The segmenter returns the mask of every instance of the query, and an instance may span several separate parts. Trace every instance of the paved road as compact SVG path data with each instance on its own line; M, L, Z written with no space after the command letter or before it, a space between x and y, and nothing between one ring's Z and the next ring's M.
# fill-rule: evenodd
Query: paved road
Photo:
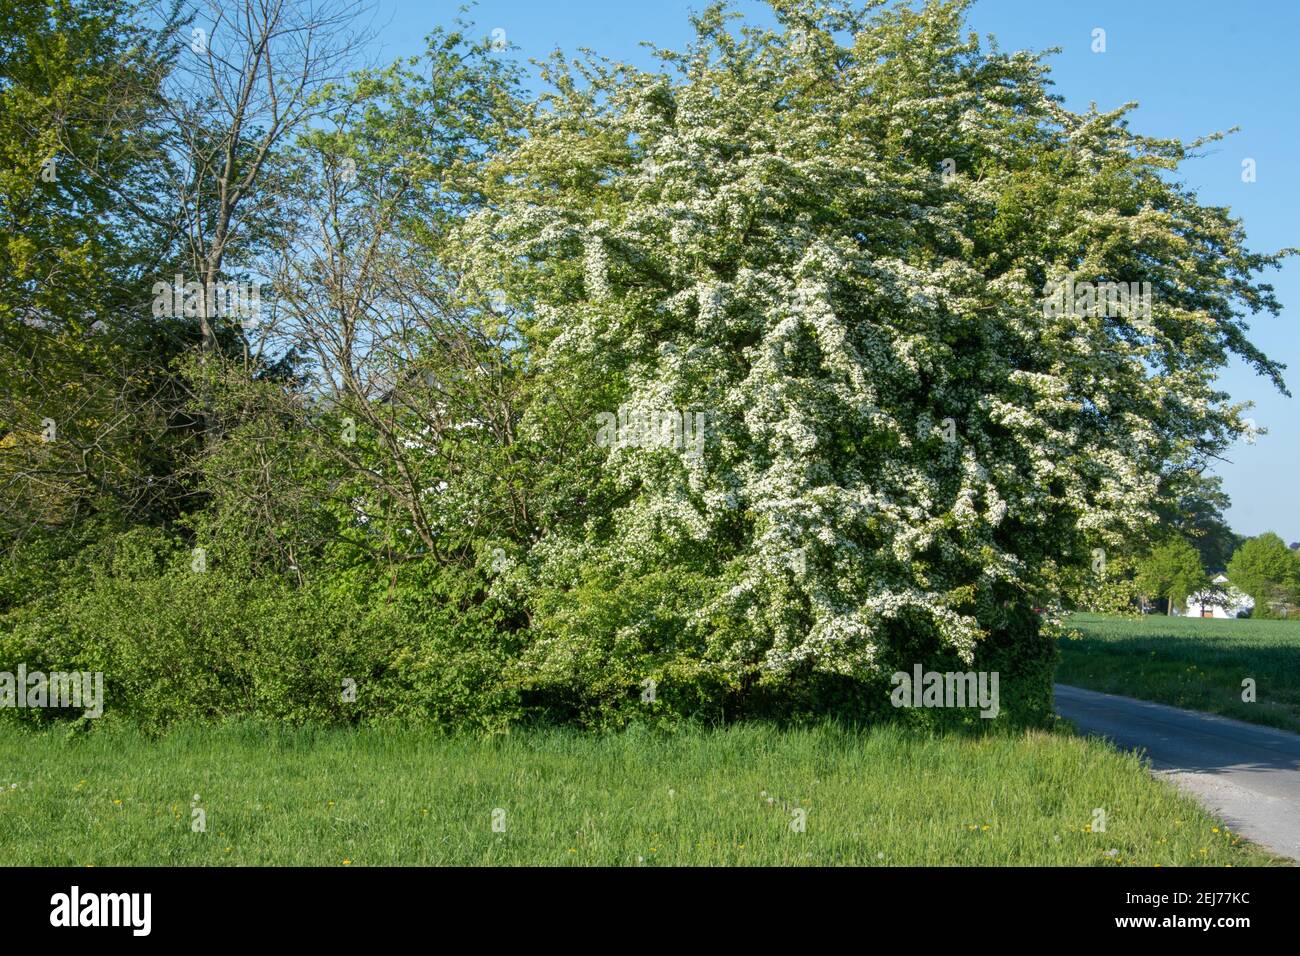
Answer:
M1112 739L1119 747L1146 751L1157 774L1168 778L1190 792L1228 823L1235 832L1281 855L1300 861L1300 735L1173 707L1056 684L1057 713L1074 722L1081 732Z

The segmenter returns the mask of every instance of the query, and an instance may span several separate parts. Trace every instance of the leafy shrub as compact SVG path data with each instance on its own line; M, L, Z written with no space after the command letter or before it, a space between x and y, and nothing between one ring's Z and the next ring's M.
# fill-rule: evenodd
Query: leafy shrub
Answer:
M155 730L181 720L217 720L238 716L266 717L295 724L430 721L448 727L499 728L512 713L512 697L501 679L504 661L489 605L456 605L448 577L376 595L355 578L299 588L286 581L225 575L216 566L201 574L191 570L189 551L157 534L132 531L94 552L104 562L89 566L86 587L68 587L8 613L0 626L0 670L15 673L21 662L30 671L96 671L104 673L105 715ZM35 721L69 715L59 710L8 710L11 719ZM344 700L344 680L355 681L355 701Z

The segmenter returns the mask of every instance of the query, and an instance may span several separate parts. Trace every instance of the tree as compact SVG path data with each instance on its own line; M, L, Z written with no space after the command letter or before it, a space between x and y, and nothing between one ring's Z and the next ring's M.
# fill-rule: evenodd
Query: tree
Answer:
M1156 599L1163 598L1168 600L1168 614L1173 615L1175 606L1184 604L1189 596L1208 587L1209 580L1196 549L1182 537L1174 537L1153 549L1149 555L1140 563L1136 580L1138 588L1145 597Z
M157 520L175 512L167 496L177 491L171 479L180 441L173 416L181 398L168 369L180 339L176 325L149 320L147 277L170 244L157 136L149 128L171 60L168 18L152 29L137 23L138 6L128 0L16 3L0 0L0 317L0 539L15 546L32 535L66 529L96 515L123 522Z
M370 35L358 24L365 7L361 0L329 0L308 4L271 0L187 0L182 9L190 33L165 88L166 115L161 126L168 152L171 198L176 205L182 238L178 254L188 280L198 283L197 312L201 364L218 350L222 330L242 343L247 326L260 327L261 315L236 317L223 311L214 291L234 274L259 287L269 267L260 268L259 254L276 245L275 236L286 227L285 148L328 109L323 94L356 67L357 47ZM207 415L206 383L200 383L199 410Z
M1235 586L1252 597L1255 602L1255 615L1264 617L1291 616L1300 600L1300 556L1290 550L1278 535L1269 532L1246 541L1234 554L1228 566L1228 577Z
M503 157L489 207L470 222L464 267L485 288L503 288L530 316L523 328L552 400L528 408L522 430L538 433L586 421L590 442L615 435L578 485L590 489L585 520L554 528L531 552L538 591L580 585L595 566L608 581L677 566L710 583L708 600L682 612L675 652L635 614L618 629L620 644L657 654L689 653L740 680L780 684L814 672L872 680L922 654L1007 663L1044 713L1050 704L1050 646L1028 608L1062 568L1087 568L1097 548L1118 547L1154 522L1160 474L1174 460L1204 460L1247 427L1215 385L1215 373L1235 354L1282 388L1279 368L1245 339L1242 314L1279 306L1253 275L1280 258L1245 251L1240 226L1222 209L1204 206L1166 175L1195 147L1132 133L1123 110L1071 114L1050 93L1039 57L988 52L962 33L963 3L875 11L850 4L777 0L778 29L733 28L728 10L714 5L694 19L697 41L650 73L593 57L571 64L555 56L543 75L552 88L522 144ZM1117 309L1098 307L1095 290L1117 282L1148 282L1150 292ZM574 630L537 646L539 658L577 654L591 634ZM1054 308L1056 291L1077 292L1069 308Z
M1173 468L1161 484L1167 501L1156 508L1162 527L1184 537L1197 550L1206 569L1211 572L1220 572L1226 569L1229 559L1245 539L1232 531L1224 515L1231 501L1222 488L1222 479L1205 473L1198 468Z
M446 266L445 248L458 220L480 204L485 165L511 136L519 103L517 67L494 51L490 39L470 40L462 28L432 32L423 55L381 70L366 70L320 94L320 122L301 133L285 159L284 187L294 225L275 248L278 320L265 339L272 351L301 358L301 382L250 383L236 362L211 393L223 440L212 448L204 469L217 505L208 522L235 521L243 538L275 542L271 551L299 570L330 539L394 565L425 559L477 566L476 543L529 537L531 484L512 463L522 376L509 344L517 337L508 314ZM313 460L343 507L321 496L299 472ZM313 521L311 513L331 509L357 521Z

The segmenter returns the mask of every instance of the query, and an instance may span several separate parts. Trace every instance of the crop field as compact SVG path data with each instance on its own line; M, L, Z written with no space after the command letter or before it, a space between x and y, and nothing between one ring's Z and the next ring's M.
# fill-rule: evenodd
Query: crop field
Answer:
M1057 677L1061 683L1169 704L1300 732L1300 621L1242 619L1224 620L1170 617L1154 615L1134 619L1080 614L1068 619L1078 636L1061 641L1062 657ZM1254 681L1254 701L1242 699L1249 688L1245 681Z

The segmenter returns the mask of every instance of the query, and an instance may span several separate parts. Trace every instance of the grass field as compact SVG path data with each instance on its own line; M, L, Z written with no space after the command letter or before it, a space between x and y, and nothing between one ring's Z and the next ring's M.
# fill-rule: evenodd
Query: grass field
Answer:
M1136 758L1062 733L927 738L889 727L858 734L834 727L783 731L760 725L666 735L632 732L609 737L553 732L484 739L441 738L412 731L270 731L246 727L176 731L159 741L109 731L72 739L5 729L0 740L0 840L4 863L33 865L438 864L609 865L1248 865L1274 862L1147 772ZM194 795L206 815L206 832L192 831ZM1091 831L1096 807L1106 810L1106 832Z
M1175 705L1300 732L1300 621L1221 620L1151 616L1135 619L1078 614L1070 617L1069 622L1083 637L1061 641L1062 657L1056 678L1062 683ZM1256 702L1242 702L1244 678L1255 679Z

